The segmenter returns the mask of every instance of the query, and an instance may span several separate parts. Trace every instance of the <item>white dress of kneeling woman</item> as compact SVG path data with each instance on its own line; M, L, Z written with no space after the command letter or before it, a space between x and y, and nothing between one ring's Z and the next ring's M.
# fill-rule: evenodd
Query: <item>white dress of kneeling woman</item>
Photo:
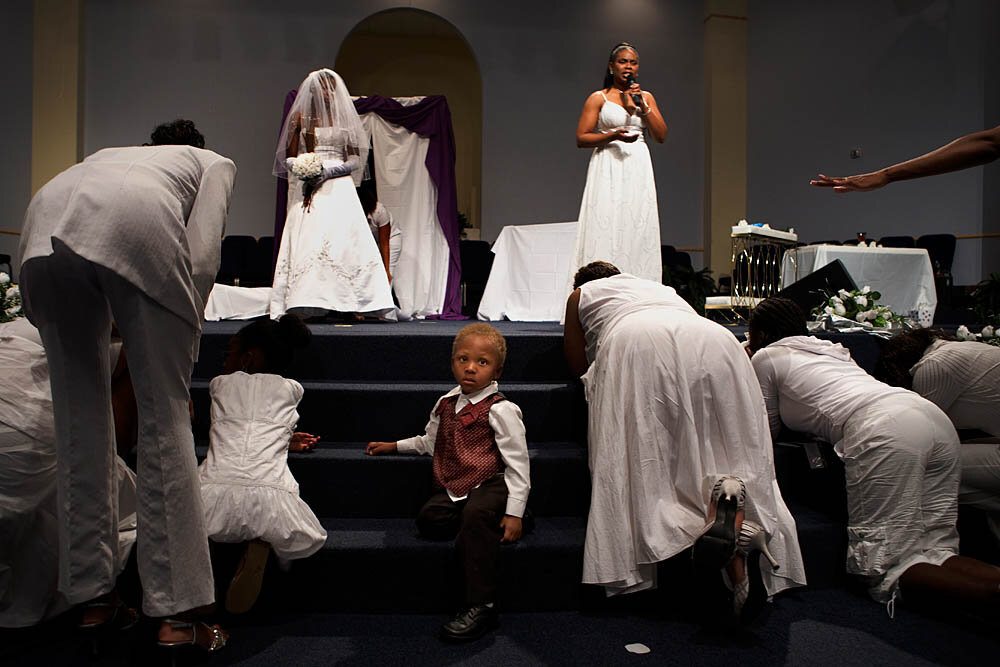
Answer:
M275 320L289 310L302 317L322 315L329 312L362 313L383 317L394 311L387 275L355 188L361 181L369 150L368 139L343 79L332 70L322 69L310 73L302 83L284 124L275 155L274 174L290 180L286 221L279 248L270 302L270 317ZM303 181L291 173L292 160L306 153L314 153L322 159L324 174L316 181Z

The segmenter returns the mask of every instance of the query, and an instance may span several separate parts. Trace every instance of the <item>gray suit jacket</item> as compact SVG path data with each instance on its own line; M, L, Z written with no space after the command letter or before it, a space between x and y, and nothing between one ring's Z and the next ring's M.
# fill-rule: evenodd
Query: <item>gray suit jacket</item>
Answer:
M21 264L52 253L52 239L57 239L78 255L111 270L132 283L151 298L200 329L205 304L219 266L221 242L236 171L235 163L213 152L188 146L105 148L56 176L38 191L28 207L23 225L20 249Z

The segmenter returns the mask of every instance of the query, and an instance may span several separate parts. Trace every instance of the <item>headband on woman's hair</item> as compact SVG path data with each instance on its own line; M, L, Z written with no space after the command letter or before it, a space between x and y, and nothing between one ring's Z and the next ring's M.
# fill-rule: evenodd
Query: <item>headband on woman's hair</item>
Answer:
M626 49L632 50L638 58L639 54L635 46L630 43L626 42L622 42L613 47L609 56L609 62L613 60L616 54L620 51Z

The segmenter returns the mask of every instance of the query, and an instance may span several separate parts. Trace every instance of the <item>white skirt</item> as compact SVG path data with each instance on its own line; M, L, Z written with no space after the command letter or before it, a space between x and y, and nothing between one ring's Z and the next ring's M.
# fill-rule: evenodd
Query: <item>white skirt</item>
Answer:
M202 480L202 494L208 535L214 541L228 543L244 542L258 539L268 543L279 558L286 561L308 557L317 551L325 544L327 533L307 504L294 492L274 486L206 481Z
M394 306L385 269L350 176L326 180L314 194L309 211L302 207L301 181L291 180L289 184L289 207L279 249L270 304L270 318L277 319L290 310L305 318L331 311L365 313L391 310Z

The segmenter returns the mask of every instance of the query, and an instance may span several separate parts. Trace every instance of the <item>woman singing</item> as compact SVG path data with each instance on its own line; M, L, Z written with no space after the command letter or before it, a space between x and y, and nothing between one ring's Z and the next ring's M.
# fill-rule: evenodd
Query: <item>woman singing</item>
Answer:
M577 145L582 148L593 148L579 216L579 232L571 267L571 274L585 264L599 259L611 262L623 272L659 283L662 275L658 211L653 173L644 131L660 144L665 140L667 128L652 94L641 89L635 78L639 65L639 56L635 47L627 43L615 45L610 54L603 88L592 93L585 102L577 128Z

